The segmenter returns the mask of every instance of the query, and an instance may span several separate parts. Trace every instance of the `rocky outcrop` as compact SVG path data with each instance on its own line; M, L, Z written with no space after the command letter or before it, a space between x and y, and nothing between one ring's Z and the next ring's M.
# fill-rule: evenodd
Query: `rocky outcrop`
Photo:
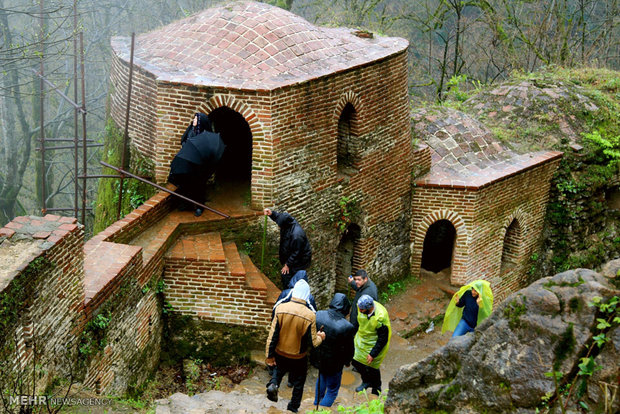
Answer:
M602 368L589 377L584 388L580 384L584 376L577 376L579 361L592 345L592 337L600 332L597 328L598 308L587 305L597 296L606 300L620 293L605 277L590 270L576 269L541 279L508 297L474 333L454 339L421 362L401 367L390 383L385 413L458 412L534 412L541 404L542 398L555 392L554 380L548 373L554 371L562 373L563 380L577 381L571 396L576 401L575 395L591 408L599 406L603 409L605 382L609 390L618 385L618 368L620 361L620 333L617 322L606 333L608 340L600 350L595 345L590 354ZM615 401L617 409L619 397Z

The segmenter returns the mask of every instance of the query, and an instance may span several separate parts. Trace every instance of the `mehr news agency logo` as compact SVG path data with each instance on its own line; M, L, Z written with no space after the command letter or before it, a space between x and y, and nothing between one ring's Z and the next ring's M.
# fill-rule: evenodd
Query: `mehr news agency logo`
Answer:
M9 396L9 404L13 406L36 406L40 405L59 406L107 406L112 404L112 400L105 398L87 398L65 397L51 397L43 395L39 396L25 395L18 395L16 396Z

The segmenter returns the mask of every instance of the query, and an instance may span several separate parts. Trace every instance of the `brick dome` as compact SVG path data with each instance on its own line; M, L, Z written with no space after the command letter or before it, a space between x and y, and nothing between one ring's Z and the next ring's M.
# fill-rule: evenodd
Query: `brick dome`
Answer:
M353 29L317 27L300 17L281 8L262 3L243 1L212 8L154 31L137 36L134 60L136 65L152 73L159 81L254 90L268 90L309 80L369 63L403 51L407 48L408 42L401 38L362 38L355 35ZM130 53L130 39L126 37L114 37L111 42L114 52L122 59L128 62Z
M539 151L520 154L512 150L495 136L490 129L476 119L462 112L447 108L429 110L423 108L412 111L412 119L416 133L430 148L431 152L432 165L430 173L416 181L420 185L454 186L465 187L480 187L559 157L562 153L551 151Z

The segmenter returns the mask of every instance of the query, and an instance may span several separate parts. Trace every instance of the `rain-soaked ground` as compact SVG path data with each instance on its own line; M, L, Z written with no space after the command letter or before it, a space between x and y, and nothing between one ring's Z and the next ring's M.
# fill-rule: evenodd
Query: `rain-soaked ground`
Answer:
M385 305L390 315L393 332L389 351L381 367L383 390L387 389L390 380L400 366L422 360L436 349L446 344L450 338L450 332L442 335L440 323L427 333L427 324L429 320L443 313L450 299L449 293L456 290L449 285L449 270L438 273L423 272L418 282L411 285L408 289L392 298ZM359 374L354 372L349 367L344 369L341 389L332 411L336 413L338 405L350 406L359 404L365 401L365 396L353 391L361 382ZM241 394L265 395L265 385L268 380L267 370L259 366L250 376L232 389ZM313 403L317 369L310 368L299 413L314 409ZM285 412L286 404L292 395L284 380L279 393L280 400L277 404L266 401L266 412L271 413ZM258 362L264 361L264 350L256 350L254 359ZM402 337L412 331L417 331L406 339ZM419 325L425 323L422 329L414 329Z

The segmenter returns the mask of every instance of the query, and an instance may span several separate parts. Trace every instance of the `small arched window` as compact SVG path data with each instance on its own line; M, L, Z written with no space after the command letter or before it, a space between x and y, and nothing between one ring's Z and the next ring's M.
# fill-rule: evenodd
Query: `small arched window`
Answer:
M337 162L337 166L338 174L350 176L358 172L357 165L359 154L359 144L356 133L357 127L357 114L352 104L347 103L343 109L338 122Z
M519 254L522 238L522 229L517 219L513 219L507 229L504 239L501 263L501 271L502 273L513 268L519 259Z

